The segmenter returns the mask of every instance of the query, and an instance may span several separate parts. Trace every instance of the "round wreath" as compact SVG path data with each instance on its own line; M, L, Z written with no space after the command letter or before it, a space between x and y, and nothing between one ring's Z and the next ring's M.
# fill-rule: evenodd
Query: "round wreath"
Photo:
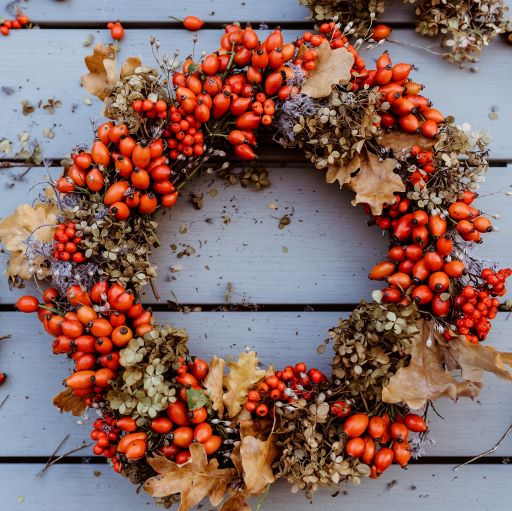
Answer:
M94 454L106 456L114 468L168 506L181 499L180 510L188 510L206 497L225 511L249 509L246 498L266 493L276 478L288 479L294 491L303 490L309 498L317 488L336 488L347 480L357 484L362 477L376 478L393 463L405 467L427 438L426 404L441 397L477 396L484 369L510 380L509 357L481 344L488 334L511 269L484 268L468 249L493 227L474 205L475 191L487 169L485 136L464 131L434 108L409 76L412 65L392 62L386 51L377 60L377 69L368 71L359 52L363 44L374 46L372 39L352 47L348 40L353 29L331 22L287 44L278 28L262 42L251 26L227 25L217 51L178 66L178 56L159 55L160 41L150 40L158 69L148 67L132 56L116 72L116 48L99 44L85 61L90 72L82 77L83 86L104 101L107 121L97 127L92 148L76 147L64 172L35 206L22 205L0 224L0 236L11 256L8 274L14 283L32 277L51 281L41 299L27 295L17 301L19 311L36 313L53 340L53 353L66 354L76 365L54 403L61 409L81 416L88 406L98 413L91 434ZM228 361L216 356L209 363L188 353L186 331L154 324L151 310L138 301L140 289L157 275L148 258L158 244L156 211L174 206L184 185L199 172L227 168L222 160L234 154L243 160L254 160L257 138L266 134L283 147L300 147L316 168L326 171L326 181L350 188L373 222L389 234L390 248L386 258L371 270L369 277L387 284L328 332L334 351L330 377L302 362L282 368L262 368L255 352L247 351Z

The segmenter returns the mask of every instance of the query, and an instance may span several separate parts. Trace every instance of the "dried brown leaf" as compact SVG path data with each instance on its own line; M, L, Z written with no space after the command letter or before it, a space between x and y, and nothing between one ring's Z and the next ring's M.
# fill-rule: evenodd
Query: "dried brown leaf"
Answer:
M53 399L53 403L62 413L67 412L71 412L75 416L82 416L87 406L84 397L79 397L74 395L72 389L66 388L65 390L56 395Z
M395 159L387 158L381 161L375 154L366 152L361 155L360 165L360 169L357 175L350 180L349 187L356 193L356 197L352 202L353 206L364 202L369 205L374 215L381 215L384 204L392 204L396 201L394 193L405 191L405 185L401 177L393 172L397 163Z
M229 418L237 415L246 401L248 390L262 379L266 375L265 371L257 368L259 362L255 352L241 353L237 362L229 362L228 366L230 370L229 374L224 379L224 386L227 391L223 396L223 400L227 410Z
M399 369L382 391L382 401L389 403L403 402L413 409L421 408L429 400L433 400L443 397L449 397L453 399L464 396L471 397L478 395L481 387L480 383L467 380L457 380L444 366L445 356L440 346L436 341L434 337L432 321L420 320L418 326L419 330L411 350L411 361L407 367Z
M316 67L309 74L307 78L302 85L301 92L310 97L316 99L327 97L331 92L333 85L341 84L343 85L348 83L351 77L350 71L354 62L354 56L344 48L331 49L330 44L325 40L316 50L318 57L316 61Z
M272 468L272 465L279 452L275 444L274 434L270 434L265 441L259 439L252 436L245 436L242 440L240 446L240 455L243 472L243 478L247 493L251 495L258 495L265 491L267 485L273 483L275 479Z
M353 173L360 168L361 162L360 158L357 153L347 164L343 165L329 165L326 175L326 182L330 184L335 182L336 180L339 182L340 188L351 180L352 173Z
M38 261L29 261L26 256L28 239L46 242L52 240L53 235L57 221L57 215L58 209L53 201L48 201L43 203L37 203L33 206L26 204L19 205L13 214L3 219L0 223L0 242L10 254L10 259L7 271L8 276L12 278L20 277L25 280L29 279L36 273L38 277L45 277L45 269L38 265ZM46 192L49 197L54 196L51 190ZM38 270L44 271L39 275Z
M224 412L223 391L224 370L225 364L224 359L214 356L210 362L210 367L209 372L203 384L212 403L213 409L217 412L219 417L222 417Z
M118 78L116 60L116 51L114 45L105 45L100 43L94 47L93 54L85 57L85 63L89 73L81 76L81 83L86 90L103 101L108 94L108 88L115 84Z
M251 509L247 502L247 496L244 492L238 491L230 496L225 502L222 507L220 511L251 511Z
M181 494L181 503L178 511L188 511L208 496L213 506L220 504L230 482L237 474L236 469L218 469L218 460L212 459L209 463L204 447L200 444L192 444L190 447L191 459L183 465L178 465L164 457L147 458L149 464L159 475L149 478L144 484L144 490L153 497L164 497L179 493Z
M141 66L142 64L141 60L137 57L129 57L122 63L120 73L120 78L124 78L133 74L136 68Z
M384 132L377 138L377 141L382 147L391 149L396 156L402 156L409 153L410 148L414 145L417 145L426 151L430 149L437 143L437 138L427 138L420 134L413 133L415 134L406 133L396 130Z

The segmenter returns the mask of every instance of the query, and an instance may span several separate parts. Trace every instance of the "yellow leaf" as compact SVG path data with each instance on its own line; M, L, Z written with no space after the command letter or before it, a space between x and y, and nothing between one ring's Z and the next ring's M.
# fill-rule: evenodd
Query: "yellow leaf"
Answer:
M54 396L53 400L53 404L62 412L71 412L75 416L82 416L87 406L83 397L79 397L74 395L72 389L67 388L55 396Z
M405 185L400 176L393 172L397 163L395 159L387 158L381 161L375 154L366 152L361 154L360 158L360 169L357 175L350 180L349 187L356 193L356 197L352 202L353 205L364 203L369 205L374 215L381 215L384 204L393 204L396 200L394 194L397 192L405 192Z
M52 240L53 235L57 221L58 208L52 200L42 203L37 203L33 206L26 204L19 205L13 214L3 219L0 223L0 242L10 254L9 266L7 272L8 276L13 279L20 278L26 280L35 275L39 278L47 276L48 270L42 266L42 258L27 260L27 240L32 240L40 242L47 242ZM49 198L53 195L53 191L46 191Z
M204 447L200 444L192 444L190 448L191 458L184 464L178 465L164 457L155 457L146 459L150 465L159 475L149 478L144 484L144 490L153 497L164 497L179 493L181 494L181 503L178 511L188 511L202 501L208 495L213 506L217 506L222 500L230 482L237 477L237 471L233 469L218 469L218 460L212 459L209 463Z
M429 400L433 400L443 397L449 397L454 400L462 396L473 397L479 394L481 383L468 380L457 380L444 366L445 356L439 345L435 340L432 322L425 320L419 320L419 330L411 350L411 359L408 366L400 369L390 379L389 384L382 389L382 400L387 403L394 403L403 402L413 409L421 408Z
M259 362L255 352L241 353L237 362L229 362L228 366L230 370L229 374L224 379L224 386L227 391L223 397L224 403L230 418L237 415L246 401L248 390L262 379L266 374L264 370L257 369L258 363Z
M208 374L203 383L204 388L205 388L210 399L214 410L217 411L219 417L222 417L224 413L223 390L224 371L225 363L224 359L214 356L210 362L209 370Z
M316 99L327 97L331 92L333 86L339 84L343 85L348 83L351 77L351 69L354 62L354 56L344 48L331 49L330 44L325 40L316 50L318 57L316 61L316 66L309 74L307 78L302 85L301 92L310 97Z

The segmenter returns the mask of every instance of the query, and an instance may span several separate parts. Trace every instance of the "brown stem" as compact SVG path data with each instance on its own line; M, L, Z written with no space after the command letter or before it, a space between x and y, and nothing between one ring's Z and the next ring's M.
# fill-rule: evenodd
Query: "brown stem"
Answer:
M150 285L155 298L158 301L160 301L160 296L156 287L156 284L153 278L151 278L149 282L150 282Z
M11 339L12 337L12 335L8 334L9 335L0 336L0 341L7 340L7 339Z

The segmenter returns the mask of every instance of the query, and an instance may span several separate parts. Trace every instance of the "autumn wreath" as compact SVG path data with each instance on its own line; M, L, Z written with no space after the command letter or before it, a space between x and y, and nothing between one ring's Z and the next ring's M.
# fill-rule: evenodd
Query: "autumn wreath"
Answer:
M475 192L487 169L485 136L461 129L435 109L409 76L411 65L391 62L387 51L380 56L375 70L368 70L359 51L376 43L371 39L350 45L351 29L332 22L287 44L278 28L263 39L250 26L227 25L216 52L178 64L178 55L160 55L160 41L150 40L158 68L147 67L134 57L124 62L118 75L115 47L98 45L85 61L89 72L81 78L84 87L104 101L107 121L96 127L94 143L74 148L62 175L36 206L22 205L0 224L0 236L11 257L8 272L13 284L32 277L51 281L41 299L24 295L16 304L22 312L36 312L53 341L53 353L66 354L76 367L65 381L67 388L53 400L60 409L81 416L88 406L98 413L91 434L95 454L106 456L114 468L167 506L181 500L180 510L188 510L206 497L225 511L249 509L246 498L266 493L275 479L282 478L309 497L319 488L337 489L342 482L379 477L393 462L403 467L418 453L427 435L426 404L440 397L477 396L485 369L509 380L511 357L481 344L488 334L511 270L485 267L468 250L493 228L489 220L474 206ZM327 182L350 188L355 193L353 204L363 206L372 222L390 235L388 256L371 270L369 277L387 283L328 333L334 350L331 376L300 362L283 368L261 367L256 353L251 350L227 361L215 355L209 363L188 353L186 331L154 323L151 310L138 301L139 291L157 275L149 259L157 244L157 212L174 206L185 184L198 173L225 169L233 153L241 160L254 160L257 139L267 135L283 147L299 147L316 168L326 172Z

